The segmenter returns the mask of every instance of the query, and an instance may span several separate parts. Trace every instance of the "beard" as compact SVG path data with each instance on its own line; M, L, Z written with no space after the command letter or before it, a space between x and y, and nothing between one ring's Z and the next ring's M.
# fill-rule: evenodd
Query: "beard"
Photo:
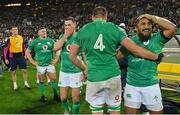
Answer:
M148 41L148 40L151 35L152 34L145 35L141 33L138 33L138 35L140 39L140 40L144 42L144 41Z

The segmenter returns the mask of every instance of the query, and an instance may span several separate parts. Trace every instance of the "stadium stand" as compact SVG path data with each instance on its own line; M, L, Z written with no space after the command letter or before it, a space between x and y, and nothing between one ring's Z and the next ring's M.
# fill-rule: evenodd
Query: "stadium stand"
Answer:
M80 27L90 21L91 11L94 7L98 5L102 5L106 7L110 12L109 13L109 21L112 21L119 25L120 22L123 22L131 27L133 23L133 20L138 16L143 13L148 13L165 17L169 19L174 22L177 26L179 29L180 25L179 14L180 11L178 5L179 4L178 0L164 0L160 2L157 4L158 0L122 0L115 0L117 1L110 0L106 0L98 1L94 0L90 2L87 1L89 0L76 0L72 1L72 0L68 1L58 0L41 1L29 0L22 0L27 2L25 3L30 3L28 6L24 5L17 7L6 7L5 3L10 3L14 1L21 1L17 0L5 0L6 2L1 1L0 10L0 33L5 33L9 31L9 29L12 25L16 25L20 27L21 33L25 36L35 32L37 27L42 24L48 27L49 31L48 32L55 38L57 38L57 36L62 30L63 20L68 16L73 16L77 19L79 23L79 27Z

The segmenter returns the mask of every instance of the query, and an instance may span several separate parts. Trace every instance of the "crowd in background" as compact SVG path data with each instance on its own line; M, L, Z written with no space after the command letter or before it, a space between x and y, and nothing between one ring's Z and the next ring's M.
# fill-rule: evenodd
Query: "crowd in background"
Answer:
M0 33L2 33L4 38L9 35L10 29L12 25L17 25L20 29L20 33L24 36L28 36L31 34L35 34L37 29L39 25L45 25L48 29L48 33L52 38L57 39L59 34L62 32L63 28L62 29L64 19L69 16L71 16L75 17L78 22L78 28L82 27L82 26L90 21L91 21L91 13L93 8L100 5L104 6L108 9L109 13L109 15L108 20L113 22L119 25L120 23L124 22L129 28L127 29L132 29L134 19L136 19L140 14L147 13L165 17L170 20L176 24L179 29L180 27L180 19L179 21L180 13L180 7L179 9L180 2L177 0L160 0L162 1L156 0L118 0L111 2L107 0L107 1L81 2L61 2L51 3L41 2L37 4L39 5L33 5L21 7L0 7Z

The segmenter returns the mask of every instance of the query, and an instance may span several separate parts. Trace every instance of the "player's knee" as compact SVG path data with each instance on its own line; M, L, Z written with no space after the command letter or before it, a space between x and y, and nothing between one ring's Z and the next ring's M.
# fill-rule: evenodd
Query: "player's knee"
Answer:
M99 113L103 113L103 106L92 106L91 104L90 108L93 114Z
M73 102L77 103L78 101L79 103L79 96L73 96Z
M119 112L120 110L120 106L108 106L108 112L111 112L109 113L114 112Z
M27 73L27 70L26 69L22 69L23 74L24 73Z
M62 97L61 95L61 100L62 102L66 102L67 101L67 97Z
M55 82L56 80L56 78L54 77L52 78L50 78L51 83L52 82Z

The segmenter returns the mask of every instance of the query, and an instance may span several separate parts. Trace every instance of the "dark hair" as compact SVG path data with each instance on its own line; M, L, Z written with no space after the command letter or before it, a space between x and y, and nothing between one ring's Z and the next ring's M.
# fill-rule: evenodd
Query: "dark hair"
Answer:
M46 27L44 26L40 26L37 28L37 32L38 31L42 29L46 29Z
M134 22L134 26L138 26L137 25L141 19L142 19L146 17L142 17L142 18L140 16L136 18ZM148 19L149 20L152 24L152 21ZM147 19L148 18L146 18L146 19Z
M73 17L68 17L64 20L66 21L70 20L74 23L76 23L76 19Z
M107 11L105 7L99 6L97 7L93 10L93 16L106 16L108 12Z

